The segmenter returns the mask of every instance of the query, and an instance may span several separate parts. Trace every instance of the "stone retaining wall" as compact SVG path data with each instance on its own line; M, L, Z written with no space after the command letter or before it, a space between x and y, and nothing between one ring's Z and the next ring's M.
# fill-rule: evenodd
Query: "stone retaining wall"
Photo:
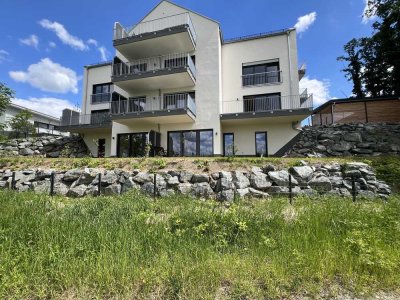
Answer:
M68 137L62 136L43 136L41 137L33 138L15 139L9 140L3 143L0 143L0 156L42 156L54 158L61 157L82 157L89 156L90 152L81 137L75 136Z
M134 170L130 172L121 170L75 169L64 172L59 172L51 170L27 170L15 172L14 181L12 178L13 174L11 170L0 171L0 188L9 188L14 184L14 188L21 192L30 190L40 193L50 193L50 175L54 172L54 193L70 197L82 197L88 195L97 196L100 187L101 194L108 195L122 194L133 189L138 189L149 195L165 196L176 194L184 194L199 198L210 198L222 201L231 201L236 197L266 198L273 195L286 195L289 191L289 176L291 176L292 188L292 193L309 195L326 194L333 194L350 197L354 178L356 190L360 196L373 197L377 196L386 197L391 193L390 187L382 181L377 180L374 172L367 164L355 162L344 165L335 164L310 166L306 164L285 169L278 170L272 165L268 165L262 168L252 167L250 172L236 171L223 171L211 174L195 174L185 171L171 171L157 173L154 185L154 174Z
M368 156L391 155L400 155L400 123L382 123L380 124L339 124L308 127L304 127L301 138L286 154L286 156L293 157L321 157L330 156L334 157L343 156Z

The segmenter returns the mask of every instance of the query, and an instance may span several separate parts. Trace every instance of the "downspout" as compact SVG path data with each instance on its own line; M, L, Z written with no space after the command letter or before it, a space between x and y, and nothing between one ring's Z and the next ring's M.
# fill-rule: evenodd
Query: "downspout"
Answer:
M291 31L288 31L287 33L287 37L288 53L289 71L289 88L290 96L293 96L292 85L292 67L291 54L291 50L290 35Z

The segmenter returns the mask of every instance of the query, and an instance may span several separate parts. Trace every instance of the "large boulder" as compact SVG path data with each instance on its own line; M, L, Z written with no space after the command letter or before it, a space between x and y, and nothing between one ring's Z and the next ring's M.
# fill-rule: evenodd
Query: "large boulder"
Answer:
M73 170L69 170L64 174L63 179L63 181L68 182L73 182L77 180L81 176L82 172L82 170L78 169L71 169Z
M191 179L191 182L194 183L198 183L207 182L207 183L209 182L209 178L208 174L194 174Z
M308 183L309 186L314 190L321 192L327 192L331 190L332 190L332 184L329 178L325 176L316 176L318 177L313 177Z
M296 166L289 169L290 173L295 177L297 181L301 183L305 183L309 181L311 178L313 174L314 170L309 166Z
M282 171L269 172L268 175L269 177L276 185L281 186L289 186L289 172L285 170L280 170ZM296 185L298 184L297 180L293 177L291 178L292 185Z
M272 182L268 179L267 175L263 173L252 173L250 176L250 182L252 187L257 189L260 190L265 190L269 187L272 186Z
M214 194L214 193L209 184L204 182L202 183L196 183L192 185L192 195L199 198L211 198Z
M244 189L250 186L250 182L248 178L240 171L236 171L232 174L233 182L234 184L237 189Z

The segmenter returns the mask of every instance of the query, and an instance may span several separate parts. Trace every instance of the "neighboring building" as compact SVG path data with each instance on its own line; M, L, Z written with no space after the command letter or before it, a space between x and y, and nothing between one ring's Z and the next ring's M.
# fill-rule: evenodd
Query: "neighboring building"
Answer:
M32 115L30 122L35 126L37 134L48 134L61 135L59 134L65 135L65 133L58 130L60 123L60 119L37 111L12 103L11 103L6 110L0 117L0 124L5 124L7 125L4 130L4 133L10 133L12 130L8 124L11 119L19 113L24 110L29 111Z
M388 98L376 98L354 99L338 99L330 100L314 110L312 117L312 126L321 125L352 123L367 123L390 122L400 122L400 97L390 97Z
M298 70L296 34L295 28L229 40L224 40L218 22L167 1L161 1L140 23L126 30L119 23L115 23L113 44L117 52L112 62L85 66L82 111L80 116L68 116L61 121L67 131L82 133L85 141L94 155L105 152L105 156L117 156L122 157L141 156L146 143L151 143L153 154L163 150L167 156L198 156L229 155L236 148L236 155L261 156L273 155L299 133L300 122L309 116L313 107L312 96L305 92L299 93L299 81L304 74L304 69Z

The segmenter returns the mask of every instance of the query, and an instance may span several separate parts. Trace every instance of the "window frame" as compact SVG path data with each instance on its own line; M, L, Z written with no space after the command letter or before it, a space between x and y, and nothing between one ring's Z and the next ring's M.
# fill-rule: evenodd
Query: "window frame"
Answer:
M212 156L214 156L214 130L212 129L194 129L192 130L184 130L168 131L167 134L167 156L170 157L175 157L170 155L170 150L171 152L169 141L169 137L171 133L179 133L180 135L180 155L176 157L209 157L207 156L201 156L200 153L200 132L207 132L207 131L211 132L212 142L211 146L212 150ZM196 155L192 156L184 156L184 143L183 134L189 132L195 132L196 134L196 139L195 137L196 143Z
M266 61L262 61L251 63L242 63L242 87L247 87L264 85L277 84L281 84L281 74L280 63L279 58L275 60ZM262 72L258 71L256 73L256 67L264 67L264 70ZM277 72L277 76L267 76L267 73ZM278 69L275 71L268 71L268 67L275 67ZM245 74L245 70L252 68L254 69L251 73ZM277 78L277 81L270 80L270 78ZM264 82L255 82L256 80L259 81L259 80ZM260 75L258 78L256 75Z

